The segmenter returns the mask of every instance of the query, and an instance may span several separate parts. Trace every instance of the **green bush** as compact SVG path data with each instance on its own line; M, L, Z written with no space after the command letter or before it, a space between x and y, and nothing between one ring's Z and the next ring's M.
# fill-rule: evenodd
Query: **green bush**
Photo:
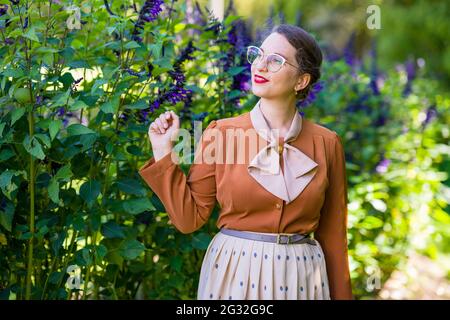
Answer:
M112 3L101 1L73 1L72 12L68 2L27 2L16 0L0 5L0 47L0 298L5 299L191 299L196 297L199 272L204 252L216 230L217 207L207 225L193 234L185 235L175 230L159 200L138 176L138 168L151 156L147 133L149 123L168 108L181 115L184 127L192 129L193 120L202 120L206 124L215 119L237 115L250 110L256 100L249 90L249 68L245 59L245 47L254 42L245 22L229 10L223 24L199 7L187 10L185 3L149 1L136 8L132 2ZM443 193L448 170L448 122L449 98L436 93L435 84L421 75L409 78L406 71L393 71L378 75L340 59L325 62L323 80L300 107L306 116L337 131L344 139L349 175L349 234L352 276L357 297L372 297L376 292L367 292L366 284L370 268L380 268L384 278L405 258L404 252L414 244L412 237L426 230L431 236L421 249L432 256L448 250L448 211ZM426 226L429 221L435 227L430 231Z

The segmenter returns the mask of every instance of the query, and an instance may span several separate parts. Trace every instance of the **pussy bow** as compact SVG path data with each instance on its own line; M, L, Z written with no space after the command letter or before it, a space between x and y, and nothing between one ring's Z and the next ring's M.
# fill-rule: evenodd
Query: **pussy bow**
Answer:
M302 117L296 112L290 127L284 139L280 139L276 130L271 130L260 108L260 101L259 101L250 112L250 116L252 124L260 136L268 142L257 154L250 162L247 168L249 173L261 186L274 195L284 200L288 203L294 200L304 189L312 179L316 173L316 168L318 164L301 151L288 143L296 139L302 128ZM281 170L280 161L280 154L284 162L283 170Z

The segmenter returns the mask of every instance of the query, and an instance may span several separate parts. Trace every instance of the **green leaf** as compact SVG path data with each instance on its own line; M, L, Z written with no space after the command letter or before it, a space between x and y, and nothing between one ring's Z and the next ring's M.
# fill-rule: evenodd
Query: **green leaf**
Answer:
M101 110L105 113L110 113L114 114L117 112L119 105L119 100L117 99L113 99L101 105L100 110Z
M70 72L67 72L60 76L59 77L58 79L62 84L63 82L64 90L67 90L73 84L75 80Z
M143 155L142 150L141 148L135 145L131 145L127 147L126 150L129 153L136 156L141 156Z
M95 251L96 255L96 263L98 264L103 260L106 255L108 250L107 249L104 245L101 244L97 246L96 247Z
M51 140L53 141L53 139L54 139L61 128L62 126L62 121L58 119L59 120L51 120L50 124L49 125L49 131Z
M245 69L246 71L246 67L236 66L234 67L232 67L226 72L232 76L234 76L244 71Z
M84 259L84 265L88 265L87 266L91 265L93 261L92 260L91 253L89 248L84 248L81 250L83 261Z
M155 65L168 70L172 69L172 63L170 59L168 58L163 57L163 58L156 59L154 62Z
M94 180L92 180L85 182L80 188L80 197L88 203L90 203L97 199L100 193L100 188L101 186L99 182Z
M64 275L64 273L59 271L55 271L50 274L48 282L52 284L58 284ZM56 256L56 253L55 254Z
M59 51L59 50L54 48L48 47L39 47L35 49L34 53L37 54L58 53Z
M146 99L140 99L130 104L125 106L126 109L144 109L148 108L148 103Z
M74 60L67 63L67 64L70 68L71 69L84 68L89 69L90 67L90 65L86 62L88 61L82 60Z
M173 257L170 260L170 265L175 271L180 272L183 264L183 259L181 258L182 257L178 255Z
M145 250L145 246L140 242L134 239L132 240L127 240L123 242L119 248L120 255L124 258L128 260L133 260L140 256L144 251Z
M54 178L52 178L48 187L48 193L50 198L54 203L59 204L60 199L59 198L59 185L58 181Z
M51 146L51 141L47 134L40 133L36 133L34 136L47 146L49 149Z
M62 167L58 170L55 176L55 179L59 180L62 179L69 179L73 174L71 170L71 166L70 163Z
M69 136L80 135L92 134L96 133L96 132L81 124L72 124L66 128Z
M210 83L215 81L216 79L217 81L218 76L216 75L210 75L207 79L206 83L204 84L206 85Z
M30 28L27 32L23 34L23 36L33 41L39 42L40 41L35 32L35 30L32 26L32 28Z
M6 202L6 204L2 210L0 210L0 225L4 227L7 231L11 232L12 228L12 222L14 215L14 211L15 211L13 203L9 202Z
M242 91L240 90L233 90L227 94L226 97L228 99L234 99L242 95Z
M64 106L67 104L65 103L70 103L70 89L71 91L70 87L67 91L57 94L56 96L52 98L53 103L52 104L52 108L55 108L59 106Z
M23 33L22 29L18 28L17 28L8 34L8 38L16 38L21 35L23 35Z
M192 239L192 246L197 249L204 250L208 248L208 246L212 239L211 236L205 233L200 233L195 235L194 235Z
M139 196L144 196L146 193L146 191L142 186L139 181L135 179L131 179L127 178L128 179L123 179L116 182L117 185L120 190L128 194L131 194Z
M76 100L74 103L69 106L69 110L72 111L76 111L82 109L88 109L89 107L84 101L80 100Z
M98 136L97 132L92 134L89 134L81 135L79 141L83 146L82 152L83 151L90 149L92 146L95 142Z
M67 230L66 232L65 230L58 234L55 234L55 237L52 238L54 239L51 243L52 248L55 255L58 256L59 251L67 235Z
M11 113L11 126L18 120L23 116L26 110L26 108L15 108Z
M224 21L224 25L228 27L229 26L235 21L239 19L239 16L231 15L229 15Z
M44 153L41 145L37 139L33 136L30 140L30 136L27 134L25 138L24 137L23 145L27 152L39 159L42 160L46 157Z
M382 227L384 223L383 222L382 220L374 216L367 216L363 221L358 224L358 228L365 229L374 229Z
M15 156L15 154L12 150L8 149L4 149L0 151L0 162L5 161Z
M152 57L156 58L154 59L158 59L161 57L162 47L162 42L157 42L153 44L150 44L147 46L151 53Z
M175 34L176 34L181 31L185 29L186 28L186 24L184 23L178 23L174 26L174 30Z
M148 210L155 210L155 209L153 205L148 198L139 198L141 199L137 199L125 200L123 203L123 207L126 212L134 215L137 214L141 213Z
M123 228L113 221L110 221L102 225L101 230L102 235L106 238L125 238L125 235L122 229Z
M129 41L131 42L126 43L124 47L125 49L129 49L140 48L140 46L137 42L133 41Z
M49 229L47 225L45 225L40 228L39 229L36 235L37 235L38 238L43 238L43 236L45 236L49 231Z
M108 83L108 80L106 79L96 79L93 86L92 86L90 94L93 95L95 95L99 87L103 86L103 85Z
M108 34L110 35L116 30L116 26L111 26L106 28Z

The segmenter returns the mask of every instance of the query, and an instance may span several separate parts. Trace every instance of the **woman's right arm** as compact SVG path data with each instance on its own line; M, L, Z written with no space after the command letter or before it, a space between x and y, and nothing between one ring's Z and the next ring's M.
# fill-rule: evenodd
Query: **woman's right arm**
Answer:
M153 151L154 156L147 161L138 171L141 176L163 203L173 225L181 232L185 234L191 233L201 228L207 221L211 214L216 202L215 163L210 164L204 162L192 164L187 177L177 164L172 161L172 145L169 136L179 129L179 118L172 112L163 114L165 119L158 118L150 125L149 136ZM197 152L203 151L207 144L202 137ZM212 121L205 131L216 126L216 122Z

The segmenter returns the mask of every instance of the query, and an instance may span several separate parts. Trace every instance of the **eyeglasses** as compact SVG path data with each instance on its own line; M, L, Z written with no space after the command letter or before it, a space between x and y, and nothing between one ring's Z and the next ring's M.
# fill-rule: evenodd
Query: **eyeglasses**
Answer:
M288 62L285 58L278 54L272 53L267 56L267 67L270 72L276 72L280 70L286 63L294 67L299 69L299 67L292 64ZM263 60L265 55L261 48L254 46L247 46L247 59L250 64L259 64Z

